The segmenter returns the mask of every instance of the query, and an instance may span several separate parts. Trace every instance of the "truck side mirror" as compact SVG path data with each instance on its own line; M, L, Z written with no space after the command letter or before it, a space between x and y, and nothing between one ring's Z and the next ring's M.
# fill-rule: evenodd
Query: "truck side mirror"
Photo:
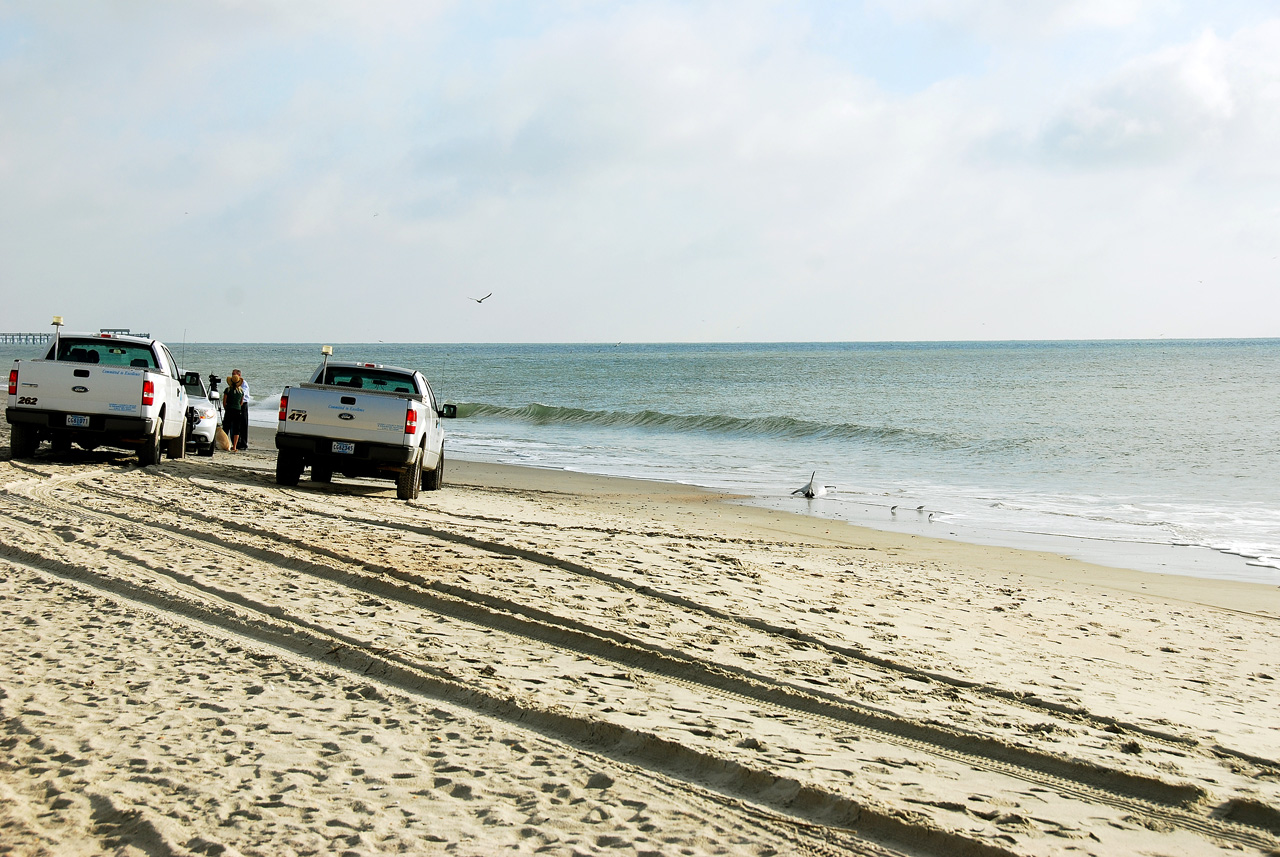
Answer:
M441 418L457 418L457 408L456 404L444 404L439 408L438 413Z

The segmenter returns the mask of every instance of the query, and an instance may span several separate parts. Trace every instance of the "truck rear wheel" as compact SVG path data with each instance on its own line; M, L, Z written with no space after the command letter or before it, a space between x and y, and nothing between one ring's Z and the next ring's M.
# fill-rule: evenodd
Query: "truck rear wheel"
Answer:
M33 457L38 448L40 441L38 429L33 426L22 423L15 423L10 425L11 439L10 444L11 458L16 459Z
M277 457L276 468L276 482L281 485L290 486L296 486L302 474L305 464L301 456L295 452L280 450Z
M140 466L146 467L160 464L162 457L162 445L161 438L162 418L152 435L144 441L139 450L138 457Z
M169 459L180 459L185 457L185 452L187 440L188 426L184 420L179 436L167 441L167 454Z
M397 499L408 501L418 497L423 476L422 469L422 452L419 448L415 453L413 463L397 476Z
M439 490L442 487L445 462L444 450L442 446L436 469L423 472L422 482L424 490L433 491Z

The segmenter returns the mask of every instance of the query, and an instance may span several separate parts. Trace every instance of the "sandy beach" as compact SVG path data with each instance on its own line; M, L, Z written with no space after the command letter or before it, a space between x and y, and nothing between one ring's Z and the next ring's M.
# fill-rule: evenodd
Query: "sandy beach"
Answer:
M657 855L1123 855L1280 854L1280 587L1130 572L1043 554L884 533L742 504L682 486L450 460L443 490L399 503L390 482L345 480L280 489L269 432L254 429L255 450L137 468L131 455L103 450L9 461L7 424L0 427L0 627L7 655L0 664L0 855L566 854Z

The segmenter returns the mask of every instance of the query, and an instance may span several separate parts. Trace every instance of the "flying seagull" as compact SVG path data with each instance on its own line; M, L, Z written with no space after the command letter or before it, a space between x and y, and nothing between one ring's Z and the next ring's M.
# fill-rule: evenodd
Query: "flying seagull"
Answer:
M483 303L487 299L492 296L492 293L489 293L484 296L480 298L468 298L478 303Z
M836 486L828 485L821 485L816 483L816 471L814 471L809 482L804 486L793 491L792 495L800 494L808 498L812 498L825 495L829 489L834 489Z

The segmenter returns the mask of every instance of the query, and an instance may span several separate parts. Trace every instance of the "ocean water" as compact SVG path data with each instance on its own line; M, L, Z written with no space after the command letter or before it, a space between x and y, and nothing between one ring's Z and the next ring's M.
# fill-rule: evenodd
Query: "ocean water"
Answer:
M449 457L663 480L739 492L755 503L907 533L1049 550L1120 567L1280 584L1280 340L1070 342L502 345L369 343L335 345L335 357L421 368L442 400L459 404L459 419L447 424ZM252 387L254 423L274 425L279 391L307 375L320 361L319 345L168 343L188 367L223 376L240 367ZM813 473L833 491L812 501L792 494ZM1 346L0 357L30 356L30 346Z

